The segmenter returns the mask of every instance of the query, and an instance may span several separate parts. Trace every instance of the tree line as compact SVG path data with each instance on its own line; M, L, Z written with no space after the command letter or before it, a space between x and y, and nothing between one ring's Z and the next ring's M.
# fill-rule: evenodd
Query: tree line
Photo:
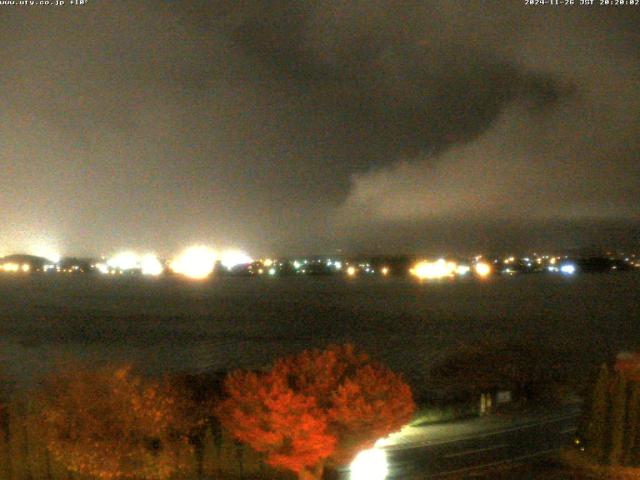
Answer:
M577 441L584 444L584 451L593 462L604 465L630 467L640 467L640 383L630 379L626 373L612 370L605 364L600 367L592 392L589 404L580 429L580 437Z
M218 445L224 435L247 445L261 456L266 465L289 472L303 480L321 479L326 468L346 465L359 450L372 447L375 441L400 428L411 420L415 407L411 390L400 376L351 345L341 345L319 350L310 350L277 360L271 368L260 371L235 371L223 376L177 375L154 379L137 374L131 365L111 365L92 368L77 365L62 369L48 377L30 397L31 408L24 416L24 425L41 440L52 463L80 476L107 480L126 479L165 479L182 474L194 466L188 459L203 458L207 435ZM202 478L202 461L196 463L195 476Z

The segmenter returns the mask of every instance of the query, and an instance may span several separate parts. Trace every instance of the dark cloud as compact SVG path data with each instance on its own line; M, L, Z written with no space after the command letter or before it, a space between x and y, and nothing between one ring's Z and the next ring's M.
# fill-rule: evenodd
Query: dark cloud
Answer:
M361 168L393 162L400 155L413 155L423 152L437 153L451 144L463 143L481 134L510 102L517 98L525 98L538 108L543 108L569 93L570 87L543 72L528 71L493 48L490 41L478 41L478 35L496 20L480 10L471 22L461 21L455 34L451 30L451 19L441 14L446 4L427 5L423 2L399 2L390 8L388 2L282 2L254 5L232 30L232 38L256 60L274 72L282 82L292 83L292 89L324 115L330 114L330 125L322 125L326 142L353 166Z
M603 19L577 15L523 23L522 40L511 39L510 48L513 60L535 74L528 80L538 86L539 97L523 96L512 99L480 136L464 144L452 146L437 156L425 155L417 159L396 161L393 165L354 176L351 193L344 205L342 217L344 224L396 222L400 219L428 227L438 223L438 228L456 230L462 224L498 221L515 231L527 224L532 232L541 229L545 222L564 222L566 227L590 224L584 242L589 243L599 223L614 220L639 221L640 173L638 162L640 126L634 113L640 106L639 98L633 92L640 65L637 50L632 44L634 37L625 32L609 30L612 24L597 22ZM536 77L538 71L546 72L547 77ZM502 235L502 243L510 238L508 234ZM547 82L557 78L555 87ZM513 237L527 238L521 234Z
M492 219L506 226L500 242L524 238L518 221L560 222L572 229L579 222L637 222L640 204L638 99L639 67L638 9L594 8L526 8L521 2L389 1L208 1L112 3L93 0L85 8L2 8L0 38L3 48L0 107L1 151L0 204L4 211L3 249L19 249L23 244L57 243L59 249L93 253L124 247L151 248L167 254L189 242L198 241L277 253L286 249L328 251L341 247L377 245L382 249L398 246L384 230L438 231L464 248L465 240L449 233ZM421 248L418 233L412 248Z

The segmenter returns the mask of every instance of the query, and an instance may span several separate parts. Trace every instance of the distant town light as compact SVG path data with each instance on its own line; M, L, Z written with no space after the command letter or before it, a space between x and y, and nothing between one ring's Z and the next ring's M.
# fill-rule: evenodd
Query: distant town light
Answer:
M103 274L107 274L111 272L110 271L108 265L105 263L97 263L95 266L95 267L98 271L99 272ZM52 265L50 266L46 266L49 267L53 267Z
M572 264L565 264L560 267L560 272L564 274L571 275L573 275L576 271L576 266Z
M139 257L135 253L128 251L122 252L115 255L106 262L109 267L123 271L139 268Z
M347 274L350 276L355 276L356 272L356 268L352 266L349 266L347 269Z
M470 271L470 267L467 265L458 265L456 272L458 275L463 276L469 273Z
M412 274L420 279L439 279L448 277L452 277L457 269L457 264L454 262L447 262L443 259L440 259L434 262L426 261L418 262L411 270Z
M141 273L144 275L157 276L163 274L164 268L162 264L159 260L156 255L152 254L146 254L140 259L140 263Z
M54 251L49 251L51 250L47 251L42 255L38 255L45 258L51 262L55 264L59 263L61 259L61 255Z
M389 268L385 266L386 267L382 267L381 272L383 276L387 276L389 273Z
M474 265L474 270L477 275L481 277L486 277L491 274L492 270L491 266L487 263L483 262L479 262Z
M53 245L54 241L42 239L42 241L38 241L34 244L31 245L28 249L28 253L40 257L44 258L51 263L56 264L60 262L61 256L59 252Z
M389 472L388 463L385 451L377 448L362 451L356 455L350 466L350 480L385 480Z
M213 250L205 246L192 246L183 251L178 257L171 262L170 266L171 270L186 277L193 279L205 279L213 272L216 259L216 255Z
M276 269L274 268L270 268L268 273L270 274L268 275L272 275L272 276L276 274Z
M243 265L248 264L253 262L252 258L244 252L237 250L227 250L222 253L220 259L222 265L229 270L238 265Z
M2 265L2 270L6 272L18 272L20 268L18 264L11 262L10 263L6 263Z

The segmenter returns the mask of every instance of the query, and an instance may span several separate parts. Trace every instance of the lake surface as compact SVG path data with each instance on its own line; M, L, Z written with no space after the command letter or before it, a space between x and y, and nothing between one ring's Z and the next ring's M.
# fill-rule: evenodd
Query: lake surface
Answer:
M265 366L280 355L337 342L353 342L407 377L419 389L429 365L460 344L490 339L555 347L587 368L622 350L640 350L640 272L565 277L542 274L422 284L405 278L362 278L348 279L328 277L242 278L218 278L205 282L192 282L174 278L160 279L85 275L53 276L0 276L0 369L21 384L30 384L55 367L58 360L75 357L94 362L131 361L150 373Z

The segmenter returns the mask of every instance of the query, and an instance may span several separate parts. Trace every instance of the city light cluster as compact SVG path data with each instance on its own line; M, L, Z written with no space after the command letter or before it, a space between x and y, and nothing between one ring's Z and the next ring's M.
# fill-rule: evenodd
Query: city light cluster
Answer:
M254 262L252 258L244 252L237 250L227 250L219 254L214 250L206 246L190 246L168 262L163 262L154 254L149 253L141 255L130 251L121 252L109 258L104 262L96 263L95 268L100 272L106 274L120 274L128 272L138 272L143 275L154 276L160 275L167 271L193 279L205 279L212 274L218 261L225 268L229 270L240 264L247 264Z
M114 274L132 271L138 271L144 275L156 276L163 273L164 268L161 262L156 255L150 253L141 255L128 251L117 254L109 258L106 262L102 262L95 264L95 268L101 273L106 274Z
M415 276L422 280L430 280L454 277L457 269L457 263L450 261L445 261L443 258L436 261L420 261L409 271Z
M457 276L464 276L472 271L472 267L466 264L459 264L454 261L448 261L442 258L435 261L424 260L416 263L409 271L410 274L421 280L437 280L449 278L453 278ZM480 277L486 277L492 273L492 268L487 262L478 262L473 265L473 272Z
M577 266L572 263L564 263L557 266L555 263L547 268L549 272L556 273L560 273L566 275L574 275L577 271Z
M169 267L175 273L180 274L186 277L194 279L203 279L208 277L213 271L215 267L216 258L216 253L210 248L203 246L195 246L188 248L170 263Z
M124 251L100 259L50 256L54 258L24 254L13 254L0 259L0 273L22 274L29 273L99 273L107 275L136 275L156 277L162 275L173 275L196 280L209 278L213 273L224 276L267 277L302 276L330 276L354 279L369 277L390 277L395 278L409 276L421 282L436 281L467 277L483 278L539 273L558 274L568 277L594 272L623 272L638 269L640 256L633 254L619 255L611 254L597 256L539 255L535 253L519 257L514 255L494 256L478 255L471 257L424 259L407 256L384 256L360 258L317 256L285 258L265 258L255 259L239 249L217 250L204 245L194 245L169 258L160 258L155 254Z
M29 272L31 268L29 264L23 263L25 264L20 264L12 262L8 262L0 265L0 270L11 273L16 272L23 272L25 273Z

